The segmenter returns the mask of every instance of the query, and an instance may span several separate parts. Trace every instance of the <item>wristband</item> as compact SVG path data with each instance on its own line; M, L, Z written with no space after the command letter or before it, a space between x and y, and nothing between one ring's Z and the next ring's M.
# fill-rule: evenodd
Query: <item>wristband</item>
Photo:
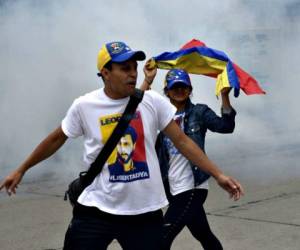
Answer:
M149 81L146 77L145 80L149 85L151 85L153 81Z

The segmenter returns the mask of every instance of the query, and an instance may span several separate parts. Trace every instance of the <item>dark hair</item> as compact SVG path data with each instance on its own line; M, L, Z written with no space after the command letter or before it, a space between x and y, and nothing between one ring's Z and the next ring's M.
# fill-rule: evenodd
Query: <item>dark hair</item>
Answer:
M132 139L132 142L135 143L137 139L137 134L135 130L132 126L128 126L128 127L125 132L124 135L130 135Z
M109 70L113 69L112 68L112 61L110 61L106 63L103 67Z
M110 72L112 69L112 62L110 61L108 62L102 67L108 69ZM99 72L97 74L100 78L101 76L103 81L103 78L100 72Z

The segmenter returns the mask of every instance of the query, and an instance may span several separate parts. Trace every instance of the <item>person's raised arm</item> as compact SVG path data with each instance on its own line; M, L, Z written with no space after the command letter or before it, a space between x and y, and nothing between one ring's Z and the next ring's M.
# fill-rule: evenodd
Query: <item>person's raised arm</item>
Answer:
M157 73L157 68L154 64L153 66L153 59L149 59L146 63L143 70L145 75L145 77L141 86L140 85L140 89L144 91L147 90L151 89L151 85Z
M238 200L244 193L243 189L241 185L238 181L231 177L225 175L205 154L189 137L185 135L179 127L173 119L163 131L172 141L177 149L188 159L204 171L214 177L219 185L231 195L229 196L234 198L234 200Z
M60 126L59 126L42 141L34 150L29 156L19 167L6 177L0 185L0 192L4 187L9 195L16 193L16 189L26 171L35 165L54 154L60 147L64 144L68 137L65 135Z
M222 104L222 109L227 111L228 113L231 109L232 111L232 108L229 97L229 92L230 94L231 88L229 87L227 88L223 88L221 92Z

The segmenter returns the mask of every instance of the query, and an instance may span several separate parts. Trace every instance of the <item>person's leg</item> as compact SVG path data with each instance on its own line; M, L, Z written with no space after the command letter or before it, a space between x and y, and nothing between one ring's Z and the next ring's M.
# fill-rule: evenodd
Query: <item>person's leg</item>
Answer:
M124 230L123 231L121 236L117 238L117 239L123 250L159 250L161 245L161 234L162 236L161 230L162 228L161 223L157 224L151 223L152 224L140 226L142 225L128 225L128 227Z
M194 198L190 210L189 209L190 217L188 215L187 226L192 234L202 245L205 250L223 250L222 246L220 242L213 233L210 228L205 211L203 205L206 199L207 195L207 189L194 189Z
M159 250L162 240L162 230L163 216L162 211L158 211L152 212L146 214L133 216L128 216L123 219L121 217L122 223L120 227L119 227L117 239L121 246L123 250Z
M66 233L65 238L64 246L63 250L106 250L108 246L116 236L115 224L113 220L114 216L101 211L95 207L90 207L84 206L80 204L75 204L73 211L73 218L70 224Z
M173 196L171 200L168 208L164 216L163 235L162 249L167 250L171 249L171 245L176 237L182 230L186 224L189 214L190 207L193 201L192 190L190 190L174 196Z
M108 224L99 219L90 217L84 218L73 218L67 230L65 237L64 246L63 250L106 250L108 246L114 238L114 234L111 229L111 225Z

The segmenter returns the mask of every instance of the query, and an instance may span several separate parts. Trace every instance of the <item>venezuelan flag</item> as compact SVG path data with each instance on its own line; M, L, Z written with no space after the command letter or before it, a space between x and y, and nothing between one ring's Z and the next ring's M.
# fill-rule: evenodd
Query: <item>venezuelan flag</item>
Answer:
M216 88L215 92L218 97L223 88L230 87L234 89L234 96L238 97L241 88L247 95L254 94L266 94L259 86L256 80L238 66L231 61L225 53L205 46L203 42L193 39L182 47L179 51L173 52L165 52L153 58L158 68L165 69L179 68L193 74L199 74L217 78Z

